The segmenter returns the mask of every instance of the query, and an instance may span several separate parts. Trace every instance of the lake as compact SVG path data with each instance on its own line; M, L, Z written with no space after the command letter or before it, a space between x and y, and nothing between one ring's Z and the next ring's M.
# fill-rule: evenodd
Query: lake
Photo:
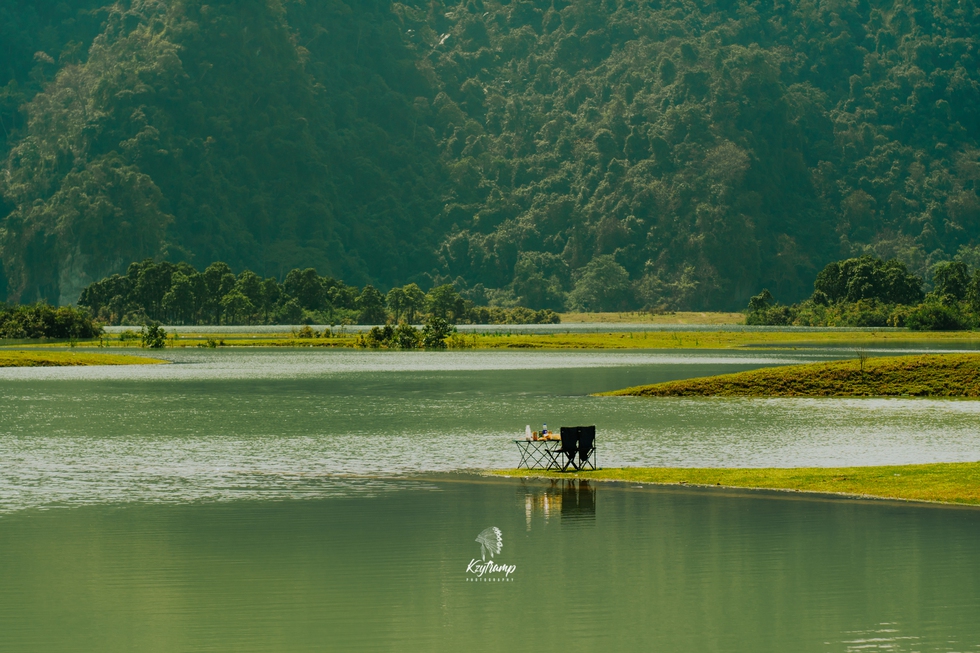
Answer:
M793 351L545 352L377 352L302 350L165 350L175 366L0 369L0 650L23 651L594 650L600 646L671 651L959 651L980 649L980 556L980 510L759 493L492 479L474 475L482 469L515 466L519 456L512 441L526 426L596 423L601 465L774 466L905 463L978 459L980 402L916 400L761 400L596 398L587 394L642 383L846 356L853 352L822 349ZM483 557L477 536L491 526L500 528L503 547L491 560L515 569L506 580L482 580L466 568Z

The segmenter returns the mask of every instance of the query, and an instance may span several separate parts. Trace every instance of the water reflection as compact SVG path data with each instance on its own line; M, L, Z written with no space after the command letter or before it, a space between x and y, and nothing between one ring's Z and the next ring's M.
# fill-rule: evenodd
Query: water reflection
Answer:
M596 487L587 480L571 478L559 478L546 481L522 481L519 491L524 497L526 530L531 531L536 520L548 523L554 515L560 516L562 525L574 525L588 523L594 524L596 517Z

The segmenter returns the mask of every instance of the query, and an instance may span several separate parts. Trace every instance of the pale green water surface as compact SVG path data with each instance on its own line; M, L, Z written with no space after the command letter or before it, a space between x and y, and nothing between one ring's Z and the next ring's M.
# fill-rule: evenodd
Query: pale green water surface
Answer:
M593 651L598 649L676 651L963 651L980 649L980 510L931 508L875 502L799 499L782 495L480 479L466 471L516 465L513 437L527 424L596 423L602 465L810 465L899 463L978 459L980 402L912 400L653 400L587 397L587 393L641 383L832 357L851 352L401 352L165 351L180 364L163 367L0 370L0 651ZM475 581L466 566L481 554L476 535L491 525L501 529L503 547L494 560L515 567L509 581Z

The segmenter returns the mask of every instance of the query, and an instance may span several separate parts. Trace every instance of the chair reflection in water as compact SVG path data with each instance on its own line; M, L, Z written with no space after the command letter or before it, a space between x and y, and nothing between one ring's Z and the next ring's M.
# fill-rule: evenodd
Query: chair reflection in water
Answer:
M547 523L554 516L560 516L563 523L594 522L596 513L596 489L588 480L571 477L552 478L545 483L538 479L530 479L523 481L521 490L525 503L525 513L528 531L532 529L533 516L538 515Z
M595 489L590 485L588 480L567 479L562 490L562 497L560 510L563 523L567 521L595 520L596 504Z
M560 448L548 451L554 466L564 472L571 466L576 470L588 469L597 470L595 444L596 426L580 426L578 427L560 427L561 444Z

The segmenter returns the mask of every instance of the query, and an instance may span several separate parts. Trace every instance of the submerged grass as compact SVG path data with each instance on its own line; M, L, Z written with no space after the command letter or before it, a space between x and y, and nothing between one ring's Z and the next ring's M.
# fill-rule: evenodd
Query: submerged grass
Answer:
M607 396L679 397L708 396L733 397L842 397L885 396L980 397L980 354L937 354L911 356L871 358L766 368L737 373L697 378L633 387L600 394Z
M0 367L34 367L67 366L122 365L141 365L166 363L167 361L138 356L112 354L46 351L16 351L0 350Z
M716 486L736 488L813 492L888 499L980 505L980 462L965 463L941 463L916 465L828 468L767 468L763 469L707 468L617 468L571 473L506 470L494 472L499 475L522 477L573 478L671 485Z

